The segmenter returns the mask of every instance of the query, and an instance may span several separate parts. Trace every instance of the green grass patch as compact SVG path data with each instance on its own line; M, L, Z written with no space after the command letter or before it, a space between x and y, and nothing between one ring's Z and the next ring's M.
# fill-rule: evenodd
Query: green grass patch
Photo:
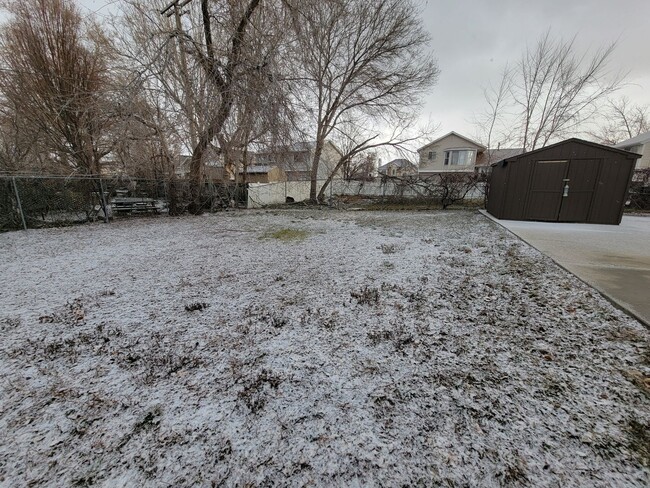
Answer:
M279 230L265 233L261 238L264 239L275 239L286 242L293 241L300 241L305 239L309 234L307 231L298 229L291 229L287 228Z

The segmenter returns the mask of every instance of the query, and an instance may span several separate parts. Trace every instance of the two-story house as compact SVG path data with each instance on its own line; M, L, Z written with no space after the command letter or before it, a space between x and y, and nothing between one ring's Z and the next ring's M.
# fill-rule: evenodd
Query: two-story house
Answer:
M491 149L462 135L453 131L418 149L419 159L419 176L426 177L438 173L460 172L467 173L479 172L486 173L489 169L491 164L520 154L525 151L521 148L501 148Z
M453 131L418 149L419 159L419 175L423 177L429 176L436 173L459 172L474 172L476 166L477 158L480 159L487 148L485 146L457 133Z

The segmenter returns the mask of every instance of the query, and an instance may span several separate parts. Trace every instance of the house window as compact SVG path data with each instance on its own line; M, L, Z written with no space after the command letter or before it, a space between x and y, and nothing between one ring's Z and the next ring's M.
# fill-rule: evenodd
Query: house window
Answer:
M436 159L436 152L434 151L430 151L428 154L428 158L431 162L432 161Z
M469 165L473 163L474 159L473 160L475 151L473 150L459 149L461 150L453 150L445 151L445 158L444 165Z

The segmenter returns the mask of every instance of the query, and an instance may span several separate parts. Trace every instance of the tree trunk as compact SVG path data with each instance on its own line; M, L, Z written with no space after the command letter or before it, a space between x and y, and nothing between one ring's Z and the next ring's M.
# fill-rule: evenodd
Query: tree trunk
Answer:
M318 171L319 165L324 143L320 138L316 140L316 145L314 151L314 155L312 163L310 179L311 183L310 188L310 201L313 203L318 203L317 189L318 179Z
M191 202L188 208L189 213L198 214L203 212L205 202L202 201L202 197L204 166L204 155L211 141L221 132L222 128L230 113L232 106L232 93L222 103L216 116L200 136L197 145L194 147L190 164L190 174Z
M193 148L190 164L190 203L188 207L188 211L193 214L197 215L203 212L202 192L203 186L203 163L204 155L209 143L209 141L205 132L200 138L198 144Z
M343 156L339 161L333 170L328 176L328 177L323 185L320 190L317 197L318 201L322 201L326 190L331 183L333 179L335 174L338 172L341 167L350 161L350 156Z

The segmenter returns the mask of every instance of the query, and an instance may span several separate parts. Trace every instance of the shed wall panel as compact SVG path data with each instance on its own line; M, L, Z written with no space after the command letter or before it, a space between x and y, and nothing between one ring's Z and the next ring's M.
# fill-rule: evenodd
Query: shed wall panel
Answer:
M513 220L520 220L524 219L524 213L528 192L528 188L531 170L531 163L528 161L518 161L517 163L508 163L508 179L502 214L504 219Z
M591 223L604 224L619 224L622 212L622 208L625 202L631 173L631 168L634 162L630 160L617 159L604 160L595 190L595 193L588 221Z
M591 207L597 178L599 174L599 170L601 161L598 159L572 159L570 163L567 175L566 176L569 189L566 197L562 197L562 203L558 220L562 222L587 222Z
M502 218L503 208L504 201L507 189L506 184L507 186L508 166L504 167L499 165L492 169L490 176L488 199L486 208L489 213L498 218Z
M532 178L530 182L528 199L526 206L526 218L530 220L557 221L562 199L562 181L567 171L569 165L568 161L556 160L551 161L536 161L533 167Z

